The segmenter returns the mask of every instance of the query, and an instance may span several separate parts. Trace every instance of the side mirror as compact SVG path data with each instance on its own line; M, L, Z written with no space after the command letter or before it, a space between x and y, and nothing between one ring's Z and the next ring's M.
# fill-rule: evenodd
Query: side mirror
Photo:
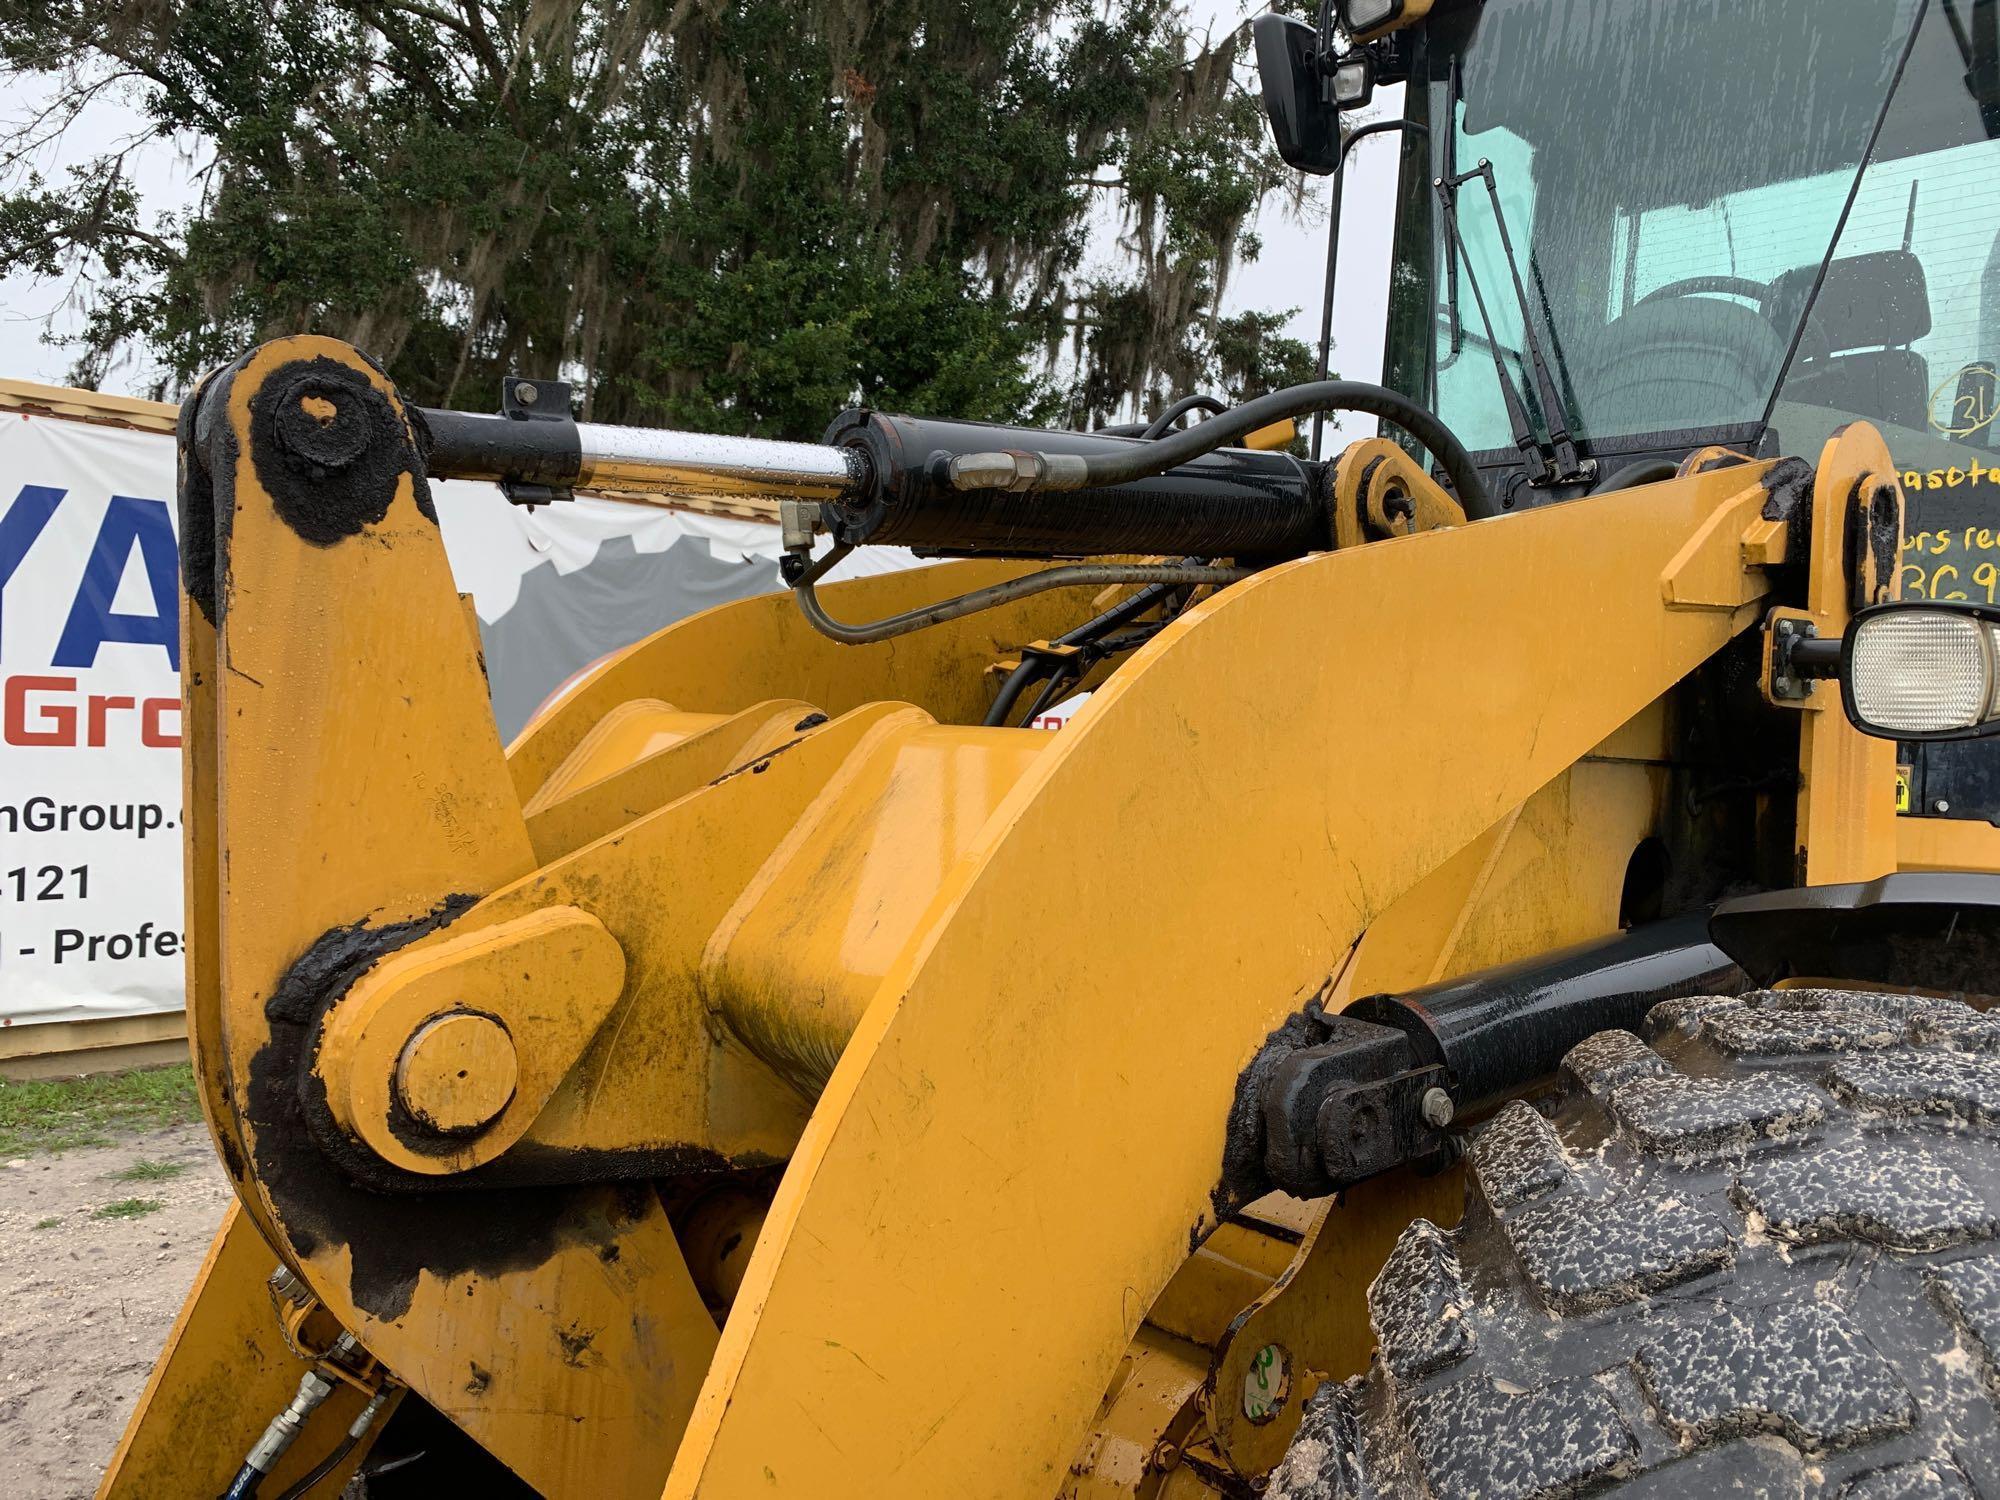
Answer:
M1280 157L1290 166L1312 175L1329 175L1337 169L1340 153L1339 109L1329 100L1319 65L1319 43L1314 25L1296 18L1266 12L1253 20L1253 33L1263 100Z
M1911 601L1880 604L1855 614L1840 644L1838 671L1846 713L1857 730L1874 737L1910 741L1960 740L2000 734L2000 608L1972 604Z

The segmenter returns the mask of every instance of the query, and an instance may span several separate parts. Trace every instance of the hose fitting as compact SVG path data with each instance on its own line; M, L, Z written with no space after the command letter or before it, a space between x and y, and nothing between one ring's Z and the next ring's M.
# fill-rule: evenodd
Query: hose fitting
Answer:
M291 1403L273 1418L250 1452L223 1496L223 1500L251 1500L263 1480L293 1443L314 1411L325 1401L335 1388L335 1380L314 1369L305 1374Z
M949 460L948 473L953 488L960 491L990 490L1011 493L1081 489L1089 473L1082 457L1013 449L963 454Z

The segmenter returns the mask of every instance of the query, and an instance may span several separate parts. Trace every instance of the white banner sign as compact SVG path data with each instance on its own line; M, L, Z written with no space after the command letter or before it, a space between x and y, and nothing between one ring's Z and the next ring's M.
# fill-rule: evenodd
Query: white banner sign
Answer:
M183 995L178 585L170 442L159 436L67 421L0 415L0 820L0 1026L178 1009Z

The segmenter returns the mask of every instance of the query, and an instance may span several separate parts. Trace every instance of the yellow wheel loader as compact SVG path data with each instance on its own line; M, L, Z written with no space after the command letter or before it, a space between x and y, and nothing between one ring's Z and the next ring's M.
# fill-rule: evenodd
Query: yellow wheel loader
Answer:
M2000 1496L2000 927L2000 473L2000 35L1993 0L1340 0L1312 20L1260 18L1258 56L1279 148L1316 172L1370 134L1400 141L1384 386L1326 380L1134 431L1037 432L854 410L809 445L578 424L559 382L517 379L494 416L414 409L367 356L327 337L280 338L206 379L181 414L189 1023L209 1125L237 1195L103 1484L108 1496L1067 1497ZM428 495L437 477L493 479L515 503L727 493L779 502L790 591L695 615L602 663L504 748ZM1323 459L1291 451L1291 423L1333 410L1376 416L1390 430ZM842 558L884 544L946 559L938 567L837 582ZM1402 116L1355 127L1348 112L1398 82ZM1082 697L1059 733L1022 727Z

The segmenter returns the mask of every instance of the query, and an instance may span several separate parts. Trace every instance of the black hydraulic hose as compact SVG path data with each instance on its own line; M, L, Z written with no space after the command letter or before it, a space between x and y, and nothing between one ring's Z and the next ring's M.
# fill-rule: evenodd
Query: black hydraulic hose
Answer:
M1060 666L1043 687L1024 717L1023 726L1030 724L1055 702L1059 691L1070 679L1067 669Z
M351 1453L359 1441L357 1437L348 1434L312 1469L278 1496L276 1500L301 1500L330 1475Z
M1147 440L1156 439L1166 434L1184 417L1197 410L1217 416L1228 409L1225 403L1213 396L1198 394L1185 397L1171 405L1139 434Z
M984 727L1007 727L1012 710L1020 695L1041 673L1043 664L1034 656L1024 651L1023 657L1004 682L982 722Z
M1438 460L1469 520L1498 514L1465 447L1433 413L1398 392L1367 382L1325 380L1284 389L1234 407L1195 426L1114 452L1089 456L1058 454L975 454L953 459L949 468L955 488L1063 491L1104 488L1151 478L1229 445L1232 441L1272 424L1329 409L1360 411L1383 418L1404 429ZM1024 456L1034 467L1024 473L1016 460Z
M1080 646L1096 640L1100 635L1135 619L1181 590L1174 585L1161 583L1144 588L1060 636L1053 644L1064 647ZM984 727L1006 727L1018 696L1041 675L1046 663L1025 651L1023 658L1003 684L983 721Z
M813 581L802 580L793 586L796 602L812 627L829 638L846 645L872 644L1056 588L1084 585L1171 583L1180 586L1235 583L1252 576L1254 570L1240 567L1191 567L1163 565L1075 564L1051 568L866 624L852 625L831 619L818 599Z
M1602 494L1673 479L1679 474L1677 464L1665 459L1648 459L1633 462L1617 470L1591 490L1590 494Z

